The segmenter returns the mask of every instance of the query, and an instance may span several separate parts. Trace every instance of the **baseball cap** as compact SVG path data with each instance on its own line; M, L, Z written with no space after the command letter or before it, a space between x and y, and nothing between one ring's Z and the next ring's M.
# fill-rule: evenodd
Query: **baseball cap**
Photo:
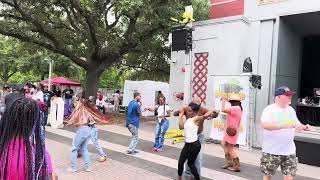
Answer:
M287 87L286 86L282 86L278 88L275 90L275 96L286 95L290 95L288 96L296 94L296 92L292 91Z

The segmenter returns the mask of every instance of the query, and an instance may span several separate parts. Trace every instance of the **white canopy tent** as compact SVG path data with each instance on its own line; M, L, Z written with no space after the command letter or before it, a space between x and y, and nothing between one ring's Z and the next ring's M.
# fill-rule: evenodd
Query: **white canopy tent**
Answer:
M132 81L126 80L125 83L124 87L123 102L123 106L127 106L132 99L133 101L133 96L134 92L138 92L141 94L142 98L142 109L155 107L155 103L156 95L157 95L159 91L168 99L169 93L169 84L164 82L158 82L146 80L144 81ZM152 112L147 111L143 113L143 116L151 116L155 114Z

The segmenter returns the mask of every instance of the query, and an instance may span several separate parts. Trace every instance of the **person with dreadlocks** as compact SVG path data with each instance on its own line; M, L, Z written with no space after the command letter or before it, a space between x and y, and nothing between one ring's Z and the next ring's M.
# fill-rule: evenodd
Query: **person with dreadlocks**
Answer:
M88 150L88 143L92 135L92 130L91 126L93 121L97 124L104 124L108 123L108 119L94 107L90 104L89 100L85 98L85 92L83 92L81 98L78 103L75 109L71 115L69 120L68 122L68 126L74 126L78 128L76 134L74 138L72 150L71 161L71 167L68 168L68 171L77 172L77 163L78 151L81 150L81 155L83 156L85 163L86 168L85 172L89 172L91 171L90 167L91 165L90 156Z
M6 105L6 109L3 117L0 123L0 179L12 180L10 179L19 180L44 180L57 178L53 173L50 155L45 149L45 142L44 131L41 127L42 119L40 112L39 107L35 101L22 95L17 93L14 93L7 96L5 101Z

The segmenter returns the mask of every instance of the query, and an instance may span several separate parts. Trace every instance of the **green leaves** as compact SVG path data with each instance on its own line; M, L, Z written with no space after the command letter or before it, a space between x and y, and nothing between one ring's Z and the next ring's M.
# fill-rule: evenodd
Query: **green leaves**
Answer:
M31 69L33 73L42 77L47 73L47 62L43 61L45 55L41 54L45 48L51 52L46 55L53 56L52 59L56 59L55 63L62 72L68 75L72 75L74 63L85 69L87 73L95 73L100 75L107 69L109 69L115 65L123 64L130 69L133 69L140 74L149 73L158 74L159 71L168 79L169 66L168 61L168 57L170 57L170 49L164 45L170 31L170 27L175 24L170 20L170 17L181 17L185 6L192 4L194 7L194 16L196 20L202 20L207 18L209 14L209 7L208 0L113 0L16 0L12 1L6 0L0 0L0 34L12 37L33 45L38 45L33 49L34 53L25 53L25 58L32 59L33 67L37 67L37 69ZM11 73L15 72L17 65L9 69ZM30 65L23 60L19 64L25 66ZM19 58L21 57L11 53L10 57ZM10 58L6 58L6 62L9 62ZM59 70L54 73L60 74ZM11 62L6 65L14 64ZM153 77L148 75L144 77Z

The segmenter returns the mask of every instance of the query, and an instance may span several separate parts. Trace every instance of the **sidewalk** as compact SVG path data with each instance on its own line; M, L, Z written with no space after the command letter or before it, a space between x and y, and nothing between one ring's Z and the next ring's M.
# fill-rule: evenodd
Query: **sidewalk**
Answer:
M75 177L87 179L99 179L99 177L103 177L108 180L110 176L113 179L131 179L135 178L136 180L143 179L171 179L176 178L177 170L177 162L183 143L172 145L170 140L166 140L166 147L164 152L156 153L150 151L154 141L153 122L143 122L139 131L139 137L140 141L138 147L139 153L133 156L124 155L131 138L131 136L126 127L115 125L100 126L99 134L100 142L102 146L108 154L109 158L107 163L100 163L94 162L92 172L88 173L81 171L75 174L66 172L67 166L70 160L70 154L72 138L74 135L75 129L70 128L60 129L47 128L47 140L49 151L53 150L54 161L59 174L66 178L73 179L79 179ZM239 152L242 164L242 173L233 173L219 168L223 161L224 154L220 145L210 144L205 144L202 149L204 153L202 173L203 179L241 180L250 179L261 179L261 174L258 167L260 155L259 151L248 152L241 150ZM315 179L319 177L316 174L320 168L304 165L299 165L299 176L295 179L300 180ZM92 154L96 153L94 147L90 148ZM279 172L276 178L280 177ZM55 147L59 147L58 151Z
M113 160L109 158L106 162L100 163L94 160L96 158L93 154L92 159L92 172L84 172L84 162L80 157L78 163L79 168L77 173L70 172L66 171L70 162L71 152L71 146L66 145L49 139L47 139L47 148L50 152L54 165L54 169L57 174L59 179L64 180L103 180L107 179L118 180L129 180L136 179L136 180L144 178L152 180L169 180L170 178L165 177L130 165Z
M243 163L244 163L256 166L260 166L261 151L259 150L246 151L244 150L238 149L239 156L242 164ZM304 176L312 178L319 178L320 167L317 167L303 164L299 163L298 168L297 175ZM205 154L221 158L224 158L224 154L223 150L220 145L214 144L204 144L202 147L202 152ZM139 138L145 140L154 142L154 133L150 127L153 123L154 122L145 122L139 130ZM109 125L107 126L103 126L99 128L111 132L116 133L128 136L131 136L126 127L119 126L115 125ZM184 144L182 143L174 144L173 146L172 141L173 140L168 139L170 140L165 140L166 147L167 146L179 148L182 148Z

